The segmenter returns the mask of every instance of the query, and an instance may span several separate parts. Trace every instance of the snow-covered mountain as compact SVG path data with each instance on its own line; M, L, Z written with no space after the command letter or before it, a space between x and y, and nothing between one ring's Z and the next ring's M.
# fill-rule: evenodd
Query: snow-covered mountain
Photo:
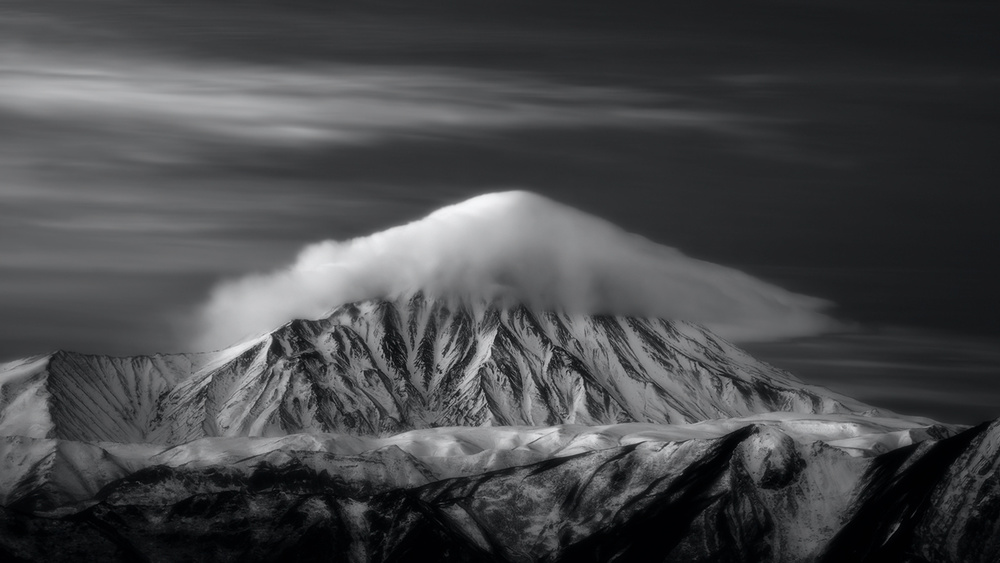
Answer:
M36 514L47 491L24 496L0 511L0 554L5 560L214 561L679 561L994 561L998 552L1000 485L995 477L1000 461L1000 426L985 424L950 437L933 436L879 455L855 455L829 440L852 425L863 432L876 431L859 417L793 415L742 422L734 431L712 423L700 428L641 425L536 429L461 428L417 430L384 446L336 435L249 439L217 438L154 452L142 469L107 482L95 496L67 513ZM124 463L143 454L119 445L109 457ZM95 459L87 452L66 449L64 455Z
M439 479L470 475L587 452L645 442L669 442L716 439L748 426L773 428L803 444L821 442L851 457L866 458L915 443L948 437L954 430L939 425L929 426L889 417L845 415L805 415L794 413L769 414L677 425L631 423L601 426L563 425L551 427L447 427L415 430L383 437L336 434L294 434L277 437L222 437L204 438L178 445L136 443L92 442L7 436L0 443L0 505L13 505L36 512L63 512L75 510L93 500L105 486L141 469L159 466L209 469L220 466L241 466L247 471L260 462L283 463L292 459L305 463L321 458L323 468L344 477L342 463L335 472L328 464L337 459L349 459L394 450L420 460L420 471L401 472L401 484L420 484ZM363 472L371 479L374 474L370 467Z
M758 361L700 327L686 322L622 317L574 315L530 310L524 306L479 302L468 304L426 298L419 292L403 299L368 301L342 306L320 321L294 321L260 338L212 354L115 358L62 352L0 367L0 434L88 441L144 442L176 444L208 436L270 436L306 432L339 432L381 435L434 426L605 424L628 422L683 423L777 411L808 413L853 413L871 408L820 387L807 386L789 374Z
M297 320L231 348L203 354L118 358L62 352L0 365L0 560L90 561L274 560L371 561L994 561L1000 552L1000 425L963 429L873 409L762 363L697 325L678 321L540 311L513 303L435 299L416 293L391 300L371 300L340 306L321 320Z

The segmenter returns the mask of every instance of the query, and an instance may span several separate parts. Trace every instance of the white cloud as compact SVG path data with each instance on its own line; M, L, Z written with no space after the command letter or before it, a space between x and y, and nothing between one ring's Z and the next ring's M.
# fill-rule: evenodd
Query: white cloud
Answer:
M139 157L153 148L156 158L168 159L167 152L184 149L171 135L194 139L275 145L352 144L410 135L455 135L481 131L523 128L626 127L695 129L720 134L744 135L750 122L738 116L695 108L680 101L625 88L602 88L562 84L522 74L435 68L333 65L293 69L285 67L249 66L176 65L163 61L71 61L64 56L57 58L10 56L0 60L0 110L53 121L80 120L123 135L142 134L143 145L131 148ZM119 149L128 153L130 144L124 143Z
M588 313L608 313L684 319L702 323L726 337L744 341L813 334L832 328L835 323L822 312L826 302L790 292L730 268L687 257L678 251L626 232L608 222L527 192L507 192L484 195L437 211L419 221L348 241L325 241L305 247L291 266L268 274L249 276L219 285L201 311L202 331L198 344L204 349L230 344L243 337L264 332L294 318L318 318L337 305L358 300L404 294L419 289L434 295L460 296L473 299L509 297L538 306Z

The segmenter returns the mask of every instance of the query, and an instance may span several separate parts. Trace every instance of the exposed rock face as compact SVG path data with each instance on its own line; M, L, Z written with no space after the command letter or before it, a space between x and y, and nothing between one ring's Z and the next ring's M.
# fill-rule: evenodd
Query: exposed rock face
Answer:
M222 561L314 560L335 561L542 561L913 561L992 561L998 552L995 508L1000 497L995 477L967 480L962 476L981 471L984 458L996 464L1000 424L974 428L951 438L905 447L877 457L855 457L823 443L804 444L774 426L750 425L715 439L640 443L585 452L488 472L442 480L418 458L391 447L359 456L288 452L284 458L267 455L228 467L150 467L111 483L99 493L100 502L73 515L45 519L6 508L0 515L0 554L11 560L83 560L97 555L108 561L208 559ZM956 530L980 540L970 551ZM969 514L962 502L975 497L977 509Z
M906 447L878 457L866 473L864 487L857 496L856 507L851 519L838 534L824 552L823 561L953 561L982 562L997 561L1000 556L1000 420L980 425L949 439Z
M117 358L64 353L8 365L0 373L4 392L0 400L0 434L88 441L180 443L207 436L256 436L311 432L340 432L387 435L415 428L462 425L498 425L607 424L619 422L681 423L775 411L810 413L861 412L869 407L821 388L806 386L792 376L760 362L703 329L685 322L533 312L522 306L452 305L417 294L409 299L364 302L345 306L320 321L295 321L262 338L214 354Z

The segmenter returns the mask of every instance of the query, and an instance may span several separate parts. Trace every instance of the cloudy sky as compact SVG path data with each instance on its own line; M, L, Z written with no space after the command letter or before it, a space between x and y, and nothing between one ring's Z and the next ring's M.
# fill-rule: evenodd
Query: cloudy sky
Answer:
M1000 334L996 256L1000 133L1000 54L995 34L996 6L955 3L839 3L740 2L716 10L681 4L655 10L645 3L625 2L612 11L596 2L337 2L247 3L235 14L229 3L140 1L44 2L13 0L0 7L0 360L65 348L87 352L123 354L184 350L194 319L219 283L286 267L310 243L366 236L482 193L519 189L542 194L693 257L727 266L791 291L828 300L848 333L755 345L757 354L804 377L890 409L966 422L1000 415Z

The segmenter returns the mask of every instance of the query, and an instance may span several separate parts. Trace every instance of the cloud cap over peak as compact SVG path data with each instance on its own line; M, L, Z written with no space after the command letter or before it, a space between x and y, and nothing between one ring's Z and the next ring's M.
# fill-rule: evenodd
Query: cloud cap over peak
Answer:
M419 220L364 237L343 241L324 241L305 247L291 266L268 274L247 276L218 285L200 312L201 330L198 345L203 348L223 347L249 335L262 333L295 318L318 318L341 303L406 294L419 290L429 294L475 299L509 298L537 307L591 314L611 314L682 319L700 323L723 336L740 342L816 334L833 328L837 324L822 311L829 304L821 299L795 294L734 269L685 256L682 252L627 232L605 220L524 190L485 194L440 209Z

